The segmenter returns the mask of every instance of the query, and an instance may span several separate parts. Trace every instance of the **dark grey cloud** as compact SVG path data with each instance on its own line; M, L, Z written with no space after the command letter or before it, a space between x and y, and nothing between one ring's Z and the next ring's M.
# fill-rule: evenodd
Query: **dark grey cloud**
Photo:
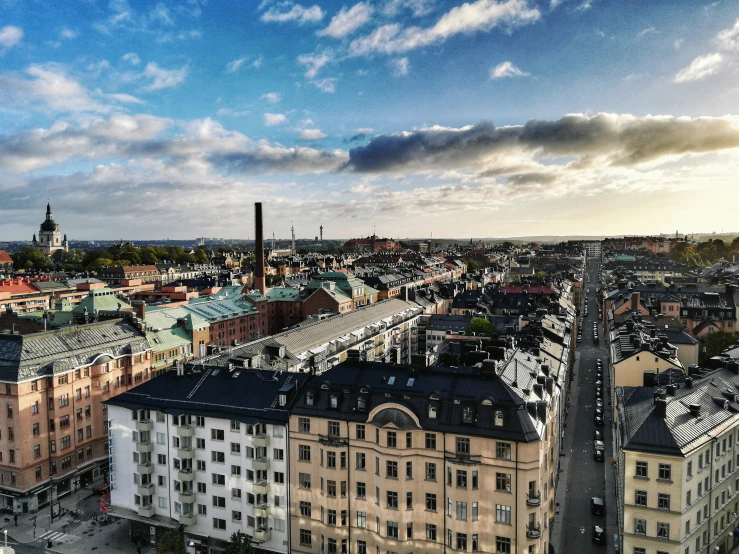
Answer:
M494 127L493 123L484 121L468 127L454 129L437 127L373 137L367 145L353 148L349 152L349 160L343 168L362 173L396 172L464 168L495 171L485 165L493 156L499 164L506 156L569 156L579 159L582 165L597 159L610 166L636 165L668 156L709 152L739 147L739 118L732 116L692 118L680 118L664 116L649 116L641 118L628 115L608 114L587 115L572 114L553 121L532 120L521 126Z
M343 143L348 144L348 143L357 142L365 140L365 139L367 135L364 133L359 133L352 136L353 137L343 139Z

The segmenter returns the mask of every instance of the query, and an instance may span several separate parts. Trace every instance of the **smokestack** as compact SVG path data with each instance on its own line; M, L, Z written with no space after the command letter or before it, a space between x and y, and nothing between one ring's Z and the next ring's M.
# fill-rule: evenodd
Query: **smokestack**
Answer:
M256 202L255 206L255 286L262 294L266 294L266 288L264 266L264 248L263 227L262 206L262 202Z
M323 242L323 227L321 224L320 229L320 242Z

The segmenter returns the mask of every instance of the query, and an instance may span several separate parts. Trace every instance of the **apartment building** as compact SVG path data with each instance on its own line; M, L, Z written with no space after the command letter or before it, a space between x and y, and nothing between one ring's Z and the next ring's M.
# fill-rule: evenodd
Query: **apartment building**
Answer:
M739 525L739 476L737 472L739 456L739 378L737 366L687 377L682 388L671 385L664 389L623 387L617 389L619 450L617 486L620 542L626 554L669 554L727 553L736 544L734 532Z
M221 553L233 533L240 532L252 536L257 552L289 552L288 515L290 492L288 481L289 456L287 424L289 404L307 376L202 365L194 372L169 372L107 402L110 421L111 503L109 513L126 519L130 522L132 540L139 538L154 544L164 530L183 528L185 544L193 543L199 554Z
M554 514L555 468L558 452L556 430L558 387L534 358L522 352L508 350L505 361L486 360L480 368L428 368L418 371L408 366L347 362L307 380L291 409L289 429L291 499L290 506L292 553L354 554L435 553L449 552L548 553L549 523Z
M35 333L28 335L0 334L0 403L5 404L0 411L0 505L17 513L35 512L107 472L108 445L106 409L102 402L149 379L152 360L151 349L144 334L127 320L116 320Z

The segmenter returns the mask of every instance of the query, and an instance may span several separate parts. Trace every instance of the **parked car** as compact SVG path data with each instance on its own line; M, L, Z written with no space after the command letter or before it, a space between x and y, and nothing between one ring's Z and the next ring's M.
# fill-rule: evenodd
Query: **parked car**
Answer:
M577 336L577 343L581 343L582 341L582 336L583 335L579 334Z
M597 497L591 497L591 514L599 515L603 515L605 512L605 503L603 498Z
M594 416L594 421L595 425L600 427L604 426L604 421L603 414L601 413L596 413Z
M601 431L596 430L594 434L594 440L598 441L602 441L603 439L603 435Z
M605 450L605 446L603 441L601 440L595 440L594 442L594 446L596 450Z
M595 405L597 409L601 409L602 411L603 407L604 407L602 398L596 398L596 400Z
M603 462L604 460L604 452L605 451L596 449L594 452L594 460L597 461Z
M597 525L594 524L592 534L592 541L597 544L606 545L606 538L605 529Z

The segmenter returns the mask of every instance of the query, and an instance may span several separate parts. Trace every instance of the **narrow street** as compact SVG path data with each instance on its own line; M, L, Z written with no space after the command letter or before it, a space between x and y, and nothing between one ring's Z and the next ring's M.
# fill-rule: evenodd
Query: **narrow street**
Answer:
M587 269L588 277L585 300L588 306L588 317L584 317L582 328L582 341L578 346L573 379L569 396L570 407L566 422L562 464L562 473L557 495L558 511L554 524L553 545L556 553L615 552L614 537L616 527L613 467L611 463L612 454L612 434L608 374L608 353L602 325L598 324L599 344L593 344L593 322L598 322L598 309L596 293L598 274L597 263L589 262ZM603 392L605 421L603 426L596 426L594 419L596 392L596 362L599 358L603 362L605 382ZM595 461L594 437L596 429L604 435L605 452L603 461ZM605 502L605 515L591 515L591 497L603 498ZM600 545L592 542L593 524L605 528L606 544Z

